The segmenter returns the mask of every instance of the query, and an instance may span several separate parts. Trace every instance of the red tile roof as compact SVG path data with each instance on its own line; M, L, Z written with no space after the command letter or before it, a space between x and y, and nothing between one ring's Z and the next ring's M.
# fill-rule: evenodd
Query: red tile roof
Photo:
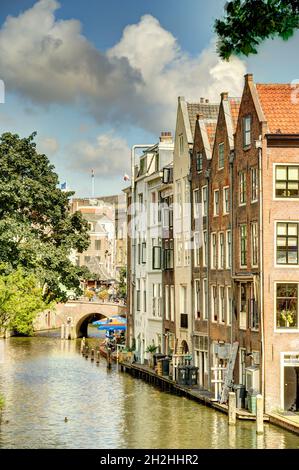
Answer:
M298 87L297 89L291 86L291 84L256 84L256 86L261 106L268 124L270 133L276 134L280 133L285 134L299 134L299 100Z
M216 127L217 125L216 120L215 122L211 122L205 123L207 133L211 148L213 148L215 135L216 131Z
M233 126L233 130L235 133L236 129L239 112L241 100L240 98L229 98L230 109L231 111L231 115Z

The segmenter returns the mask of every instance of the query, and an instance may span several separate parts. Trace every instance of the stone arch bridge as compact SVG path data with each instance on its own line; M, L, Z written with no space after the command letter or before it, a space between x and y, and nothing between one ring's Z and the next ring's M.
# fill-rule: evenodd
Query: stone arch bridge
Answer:
M39 317L38 323L36 329L40 330L44 329L59 328L64 326L69 329L66 337L71 337L71 339L79 338L87 335L88 324L94 321L112 317L116 315L125 316L127 311L126 305L116 303L100 302L92 302L82 300L84 301L69 301L64 304L57 304L54 311L43 312L42 316Z

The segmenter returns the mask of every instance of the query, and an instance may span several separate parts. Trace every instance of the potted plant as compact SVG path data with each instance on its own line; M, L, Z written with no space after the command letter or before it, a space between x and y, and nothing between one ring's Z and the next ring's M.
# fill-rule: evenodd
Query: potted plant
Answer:
M157 351L158 347L153 343L154 344L151 344L147 347L146 352L150 354L149 366L152 368L153 368L153 356L156 351Z
M108 291L106 289L102 289L104 290L101 290L98 294L99 299L103 302L107 300L109 296Z
M280 317L284 322L286 327L291 327L294 323L294 318L293 311L286 309L285 309L281 311Z
M84 293L84 295L90 302L92 298L93 298L94 294L91 290L87 289L86 289Z

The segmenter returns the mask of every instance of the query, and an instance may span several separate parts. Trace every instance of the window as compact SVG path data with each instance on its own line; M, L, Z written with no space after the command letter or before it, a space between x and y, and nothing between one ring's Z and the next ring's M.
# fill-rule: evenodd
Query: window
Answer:
M203 157L202 153L198 152L196 155L196 170L197 172L201 172L203 168Z
M245 204L246 202L246 173L244 172L240 172L239 177L239 204Z
M182 133L179 137L179 152L180 156L182 156L184 152L184 139Z
M152 192L151 195L151 218L152 224L156 224L157 222L157 196L156 192Z
M190 264L190 252L189 243L190 242L186 241L184 243L184 266L189 266Z
M239 311L240 315L239 322L239 326L242 330L247 328L247 303L246 284L241 282L240 287L240 300Z
M157 310L158 312L158 316L161 317L162 315L162 288L161 284L157 284L157 300L158 306Z
M169 285L165 285L165 315L165 319L168 320L169 320L169 289Z
M202 187L202 208L203 212L202 214L203 216L207 216L207 186L203 186L205 187Z
M222 169L224 166L224 143L220 143L218 147L218 169Z
M179 219L181 218L182 214L182 201L181 186L181 182L180 180L176 182L176 189L177 203L175 207L176 211L176 218Z
M175 309L174 311L175 300L175 296L174 285L170 286L170 317L171 321L174 321L174 315Z
M251 202L256 202L258 199L258 169L256 168L251 168Z
M248 116L243 117L243 146L246 147L247 147L251 145L251 117L250 115L246 115Z
M227 324L230 325L231 325L232 321L232 299L231 288L230 286L226 288L227 292Z
M142 243L141 252L141 260L144 265L146 262L146 242L144 242Z
M286 223L278 222L276 228L276 260L277 264L289 264L291 265L298 264L298 223Z
M207 265L208 253L207 254L208 247L207 237L207 233L206 229L203 233L203 266L205 266Z
M217 237L216 233L212 233L211 236L211 251L212 269L216 269L217 265Z
M200 264L200 239L199 232L195 232L194 235L194 265L198 267Z
M188 328L188 324L187 305L187 287L181 285L180 288L180 301L181 321L181 327L184 328Z
M276 197L281 198L299 198L299 166L292 165L286 166L288 165L282 166L280 165L275 167L275 193Z
M157 316L157 305L156 301L157 295L157 284L153 283L152 286L152 314L153 316Z
M164 251L164 269L167 270L173 269L174 265L174 257L173 240L165 240Z
M252 266L257 266L258 264L258 224L257 222L253 222L251 225L251 248L252 262Z
M152 253L153 258L152 259L152 268L153 270L157 270L161 269L161 246L153 246Z
M143 211L143 194L141 193L139 194L138 195L138 211L141 212Z
M140 279L137 279L136 282L136 305L137 311L140 311Z
M95 240L95 249L96 251L100 251L101 249L101 240Z
M194 218L199 218L199 209L200 205L199 194L199 189L197 189L193 191L194 214Z
M220 286L219 289L219 319L221 323L225 323L225 290L224 286Z
M217 290L216 286L211 286L211 292L212 310L212 321L217 322Z
M225 254L224 256L225 251L224 242L224 233L222 232L220 233L219 234L219 269L224 269L224 262Z
M219 190L214 190L214 216L218 216L219 214Z
M144 279L144 281L143 285L144 283L143 299L143 309L145 313L147 310L147 297L146 286L146 282Z
M195 314L195 318L199 319L201 318L200 309L200 280L195 280L194 283L194 304Z
M232 262L232 248L231 243L232 245L231 234L231 230L227 230L226 235L226 268L231 268Z
M177 240L177 263L178 265L182 265L183 246L183 242L181 240Z
M298 284L294 283L277 283L276 286L276 322L277 328L298 328Z
M225 187L224 189L223 187L223 212L224 214L228 214L230 210L230 199L229 201L230 196L229 187Z
M259 328L259 319L258 308L258 304L255 298L254 299L254 294L253 285L251 288L251 292L249 308L249 314L250 324L250 328L256 330Z
M208 318L208 304L207 306L208 298L208 288L207 279L204 279L203 282L203 317L206 321Z
M247 224L246 226L245 224L240 226L240 262L241 266L247 266Z

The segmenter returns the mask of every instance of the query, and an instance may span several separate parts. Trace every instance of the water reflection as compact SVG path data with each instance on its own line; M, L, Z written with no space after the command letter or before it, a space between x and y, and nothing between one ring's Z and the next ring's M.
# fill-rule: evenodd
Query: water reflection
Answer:
M264 436L256 436L254 423L240 422L234 427L227 426L227 416L183 398L161 392L154 387L115 370L107 371L105 360L101 359L100 365L85 359L79 354L80 342L62 341L54 333L51 338L37 337L31 339L13 338L5 341L5 363L0 365L0 392L6 396L6 405L0 430L0 447L5 448L199 448L272 448L299 447L298 437L266 424ZM99 344L100 339L96 337L88 340L93 347Z

